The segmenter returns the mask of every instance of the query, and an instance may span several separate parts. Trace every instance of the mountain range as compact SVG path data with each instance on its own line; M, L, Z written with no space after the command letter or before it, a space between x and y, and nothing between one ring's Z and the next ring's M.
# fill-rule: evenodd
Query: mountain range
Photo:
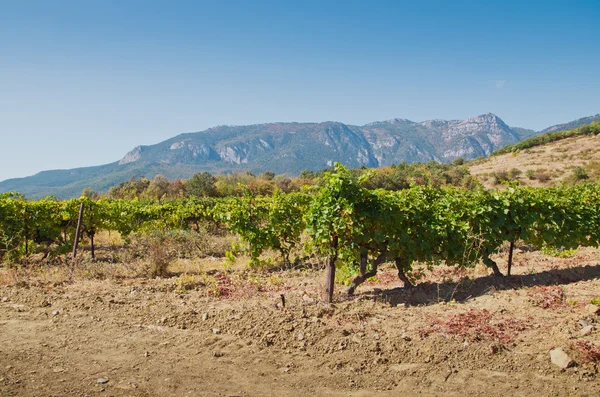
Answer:
M150 179L159 173L170 179L187 178L200 171L208 171L216 174L246 170L255 173L270 171L280 174L297 175L303 170L321 170L338 161L350 167L377 167L406 162L449 162L459 157L470 159L490 155L494 150L538 134L576 127L600 119L599 114L537 131L509 126L496 115L489 113L464 120L432 120L417 122L398 118L356 126L335 122L307 123L273 123L244 126L220 126L199 132L181 134L155 145L137 146L118 161L104 165L64 170L43 171L33 176L11 179L0 182L0 192L17 191L29 198L38 198L50 195L60 198L77 197L85 187L101 192L135 176L144 176Z

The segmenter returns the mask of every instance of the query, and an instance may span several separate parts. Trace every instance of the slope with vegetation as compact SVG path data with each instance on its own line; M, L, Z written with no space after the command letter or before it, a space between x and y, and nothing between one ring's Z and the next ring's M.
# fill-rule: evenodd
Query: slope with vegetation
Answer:
M494 152L490 158L469 162L469 171L489 188L507 181L517 181L523 185L538 187L565 183L570 184L586 181L596 182L600 180L600 120L569 130L552 132L527 139L517 144L507 146Z

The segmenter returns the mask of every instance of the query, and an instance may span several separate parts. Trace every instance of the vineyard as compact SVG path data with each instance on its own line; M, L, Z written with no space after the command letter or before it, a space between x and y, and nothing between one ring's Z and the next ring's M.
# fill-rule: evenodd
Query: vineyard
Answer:
M318 185L298 192L259 195L250 190L227 198L185 198L169 201L109 198L29 201L14 193L0 197L0 394L26 396L79 395L155 396L350 395L370 396L417 395L532 395L598 395L600 290L600 187L596 184L531 189L509 184L498 190L415 186L399 191L368 189L369 172L358 175L338 165Z
M117 231L125 241L133 233L182 230L193 232L203 225L209 225L211 230L232 233L245 243L251 266L261 264L261 255L267 250L279 251L283 265L290 265L290 253L296 249L305 235L304 249L326 259L325 300L332 302L336 267L349 268L355 275L346 293L352 294L359 285L377 274L378 266L385 262L394 262L400 279L407 288L415 281L412 272L413 263L425 263L432 267L442 263L448 266L471 267L482 261L497 276L503 276L497 264L491 257L506 243L510 244L506 274L511 275L512 253L516 242L539 248L572 249L581 246L597 247L600 241L600 188L597 184L537 189L511 186L503 190L469 190L454 188L414 187L400 191L368 190L360 184L369 174L354 179L342 165L336 165L334 171L326 174L324 184L305 193L275 193L271 196L253 196L249 191L242 197L216 198L191 198L165 202L136 200L102 199L95 201L85 198L62 201L50 199L29 202L16 194L5 194L0 197L0 259L12 263L42 251L45 258L69 253L74 241L87 240L93 259L95 251L94 237L100 231ZM80 207L84 208L77 234L78 215ZM153 275L165 272L159 269Z

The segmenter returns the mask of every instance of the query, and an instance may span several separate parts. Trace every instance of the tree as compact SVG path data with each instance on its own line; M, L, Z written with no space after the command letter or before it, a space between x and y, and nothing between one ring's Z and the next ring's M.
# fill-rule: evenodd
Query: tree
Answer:
M81 195L91 200L94 200L98 198L99 194L90 188L84 188L82 191Z
M300 174L300 178L308 179L312 179L315 178L315 175L313 171L307 170L303 170Z
M275 173L271 171L265 171L261 176L262 179L269 181L273 180L275 177Z
M207 172L201 172L203 173L198 173L192 176L191 180L188 180L185 186L187 195L200 197L205 196L216 196L216 191L215 184L217 180L211 173Z
M170 183L168 179L164 176L158 173L150 182L147 189L145 193L148 198L155 199L161 199L167 194L169 187Z

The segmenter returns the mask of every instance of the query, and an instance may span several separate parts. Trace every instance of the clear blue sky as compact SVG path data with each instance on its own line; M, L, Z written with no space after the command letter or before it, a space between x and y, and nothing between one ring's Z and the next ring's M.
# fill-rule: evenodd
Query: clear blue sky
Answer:
M41 170L95 165L116 161L136 145L156 143L183 132L199 131L220 124L249 124L277 121L338 121L357 125L397 117L420 121L434 118L460 119L492 111L510 125L538 129L600 112L600 1L321 1L176 1L0 0L0 179L30 175Z

